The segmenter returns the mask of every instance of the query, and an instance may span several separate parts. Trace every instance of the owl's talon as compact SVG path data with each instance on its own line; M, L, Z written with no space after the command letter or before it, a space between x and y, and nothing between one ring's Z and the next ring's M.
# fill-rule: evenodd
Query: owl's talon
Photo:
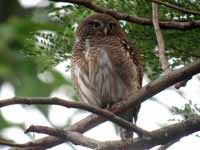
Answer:
M112 106L109 104L107 104L105 108L106 109L108 109Z

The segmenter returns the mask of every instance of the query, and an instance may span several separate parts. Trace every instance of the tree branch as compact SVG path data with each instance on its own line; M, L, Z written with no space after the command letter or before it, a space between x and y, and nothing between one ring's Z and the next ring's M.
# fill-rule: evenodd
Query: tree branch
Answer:
M180 12L191 14L196 15L200 15L200 12L195 11L188 9L184 8L171 4L167 2L165 2L158 0L151 0L151 1L162 5L176 10Z
M158 50L156 50L156 52L158 55L160 60L161 66L164 72L166 73L171 71L170 66L170 65L167 58L165 54L165 46L161 30L159 25L158 14L158 8L157 3L152 2L152 19L155 32L158 45ZM175 84L175 88L179 89L180 88L186 86L187 83L189 79L185 79L187 80L183 80Z
M136 125L129 122L116 115L109 111L90 105L78 102L68 101L55 97L50 98L46 97L37 97L39 98L33 97L16 97L12 98L3 100L0 101L0 108L3 107L15 104L25 104L29 105L38 104L46 104L57 105L62 106L68 108L76 108L86 110L93 113L97 114L117 124L122 127L129 129L137 133L138 135L143 136L148 135L148 132L139 127L136 126Z
M134 150L140 150L149 149L155 146L162 144L167 144L171 142L172 141L177 141L177 139L182 138L180 137L186 136L192 133L196 132L200 130L200 116L195 116L197 117L194 117L176 124L170 125L161 129L156 130L151 132L151 137L140 137L132 139L132 138L127 139L122 141L121 140L100 142L96 140L86 137L76 132L67 131L59 129L55 129L47 127L41 126L31 126L28 130L27 128L26 133L29 132L43 133L48 134L52 136L56 136L69 141L76 145L80 145L92 148L98 150L111 150L116 149L114 150L119 150L123 149L130 150L134 147Z
M134 94L129 97L127 101L125 100L121 101L118 105L114 105L113 108L117 107L117 113L120 113L129 108L132 107L136 106L139 103L141 103L147 99L162 91L168 87L173 85L178 82L193 76L194 75L198 73L200 73L200 60L198 60L177 70L172 71L168 73L167 73L158 79L155 80L151 82L142 88L141 88L139 92Z
M31 126L28 130L27 128L26 132L32 132L43 133L62 138L64 138L69 141L76 145L80 145L92 148L95 148L99 150L111 149L120 150L123 148L126 148L126 150L132 150L133 146L136 150L142 149L140 150L152 148L154 146L168 143L172 141L177 141L177 138L180 138L187 135L200 130L200 124L199 126L200 121L200 117L195 117L188 120L168 126L164 128L156 130L151 132L152 137L141 137L133 139L131 138L124 141L109 141L101 142L86 137L81 135L81 134L74 132L69 132L71 131L66 132L62 130L58 129L54 129L46 127L40 126Z
M48 127L42 126L35 126L33 125L29 127L25 132L26 133L33 132L38 133L42 133L47 134L53 136L59 137L66 140L67 141L69 141L76 145L79 145L91 148L95 149L93 148L95 148L99 145L100 145L101 142L93 139L91 138L86 137L81 134L77 132L67 131L60 129L56 129Z
M114 11L110 9L105 9L107 8L100 7L96 5L89 0L51 0L49 1L60 2L69 2L69 3L81 5L87 8L99 13L103 13L108 14L114 17L119 20L123 20L134 23L144 25L152 25L152 19L145 18L133 16L131 16L125 13L122 13L118 11ZM195 20L197 21L187 21L183 22L173 21L160 21L159 23L160 27L164 28L175 29L191 29L200 27L200 20Z
M32 146L36 146L38 145L33 145L35 144L30 142L23 144L19 144L13 143L9 141L4 141L0 140L0 145L3 145L13 147L23 148Z
M157 150L165 150L180 140L181 139L176 139L172 141L170 141L170 142L159 147Z
M24 132L26 133L33 132L38 133L42 133L57 137L58 137L67 141L69 141L76 145L79 145L91 148L95 148L99 146L97 145L100 145L100 141L95 140L84 136L81 134L77 132L67 131L60 129L56 129L48 127L42 126L36 126L32 125ZM34 146L33 143L29 142L25 144L17 144L6 141L0 141L0 145L4 145L13 147L24 148L32 146ZM38 145L36 146L42 148L42 144L41 146Z
M83 133L89 130L102 123L106 121L106 119L101 117L94 114L91 115L79 121L68 128L63 130L68 131L73 131ZM30 146L22 148L14 148L10 150L42 150L50 148L60 144L68 142L64 139L62 139L57 137L49 136L48 136L37 140L31 143L34 143L34 146ZM30 143L29 141L28 143L24 143L26 144Z
M126 141L107 141L102 143L97 149L98 150L114 150L112 149L119 150L124 149L128 150L132 150L134 146L134 150L140 150L149 149L153 147L158 145L163 144L169 143L169 142L190 134L196 132L200 130L200 117L198 116L179 123L173 124L175 125L170 125L161 129L156 130L152 132L151 131L152 136L151 138L139 137L140 138L129 139L125 142Z
M162 33L160 29L158 18L158 8L156 3L152 2L152 19L155 32L157 40L158 46L158 54L161 64L162 68L165 72L169 72L170 70L169 66L170 66L168 62L167 57L165 55L165 47L163 38Z
M141 89L137 94L132 96L126 101L125 100L113 105L112 110L112 112L119 113L121 113L127 110L127 108L133 107L138 103L140 103L147 99L163 90L172 85L176 83L194 75L200 72L200 60L197 60L191 64L184 67L175 71L173 71L164 75L160 78L151 82ZM69 131L69 130L78 132L83 133L103 122L107 120L106 119L101 117L99 117L96 115L91 115L86 118L78 122L70 127L71 128L65 129ZM47 137L34 141L34 144L42 145L43 147L42 148L38 147L32 147L21 149L19 150L36 150L34 149L40 150L50 148L56 145L66 142L65 140L54 137Z

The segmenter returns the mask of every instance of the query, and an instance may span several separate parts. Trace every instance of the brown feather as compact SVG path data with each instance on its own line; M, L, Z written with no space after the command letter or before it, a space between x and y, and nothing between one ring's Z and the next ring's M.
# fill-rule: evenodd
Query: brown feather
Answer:
M72 66L71 71L72 81L75 88L81 100L90 104L95 105L101 107L105 107L110 104L117 102L115 101L125 100L132 94L136 93L141 88L142 76L142 68L139 51L135 46L125 40L124 34L120 26L117 21L112 17L107 15L101 14L95 14L85 19L79 26L76 33L77 40L73 49L72 56ZM129 110L124 114L121 115L129 121L132 121L133 116L137 120L137 115L140 105L139 105ZM123 138L128 137L132 135L125 131L125 135L122 135ZM104 32L106 27L108 27L108 34ZM96 25L93 27L92 25Z

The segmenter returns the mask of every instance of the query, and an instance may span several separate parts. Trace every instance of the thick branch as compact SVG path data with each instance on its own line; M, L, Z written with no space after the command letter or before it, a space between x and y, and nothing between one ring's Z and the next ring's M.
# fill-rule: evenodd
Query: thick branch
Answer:
M32 125L24 132L27 133L31 132L47 134L53 136L58 137L67 141L69 141L76 145L79 145L91 148L95 149L94 148L98 147L99 144L100 146L100 141L95 140L84 136L81 134L77 132L67 131L60 129L56 129L48 127L42 126L36 126ZM6 141L0 141L0 145L4 145L13 147L24 148L34 146L33 143L29 142L25 144L17 144ZM42 144L41 146L38 145L36 146L42 148Z
M111 150L116 149L114 150L119 150L123 149L130 150L134 147L134 150L140 150L149 149L153 147L161 144L165 144L170 143L172 140L173 142L182 137L198 131L200 130L200 117L198 116L197 118L197 116L173 125L170 125L164 128L156 130L151 132L151 136L145 137L140 137L132 139L132 138L125 140L121 141L110 141L100 142L90 138L84 136L79 133L76 132L66 131L59 129L55 129L47 127L41 126L31 126L28 130L27 128L26 133L29 132L44 133L49 135L56 136L69 141L76 145L80 145L88 147L99 150Z
M0 108L3 107L15 104L25 104L29 105L38 104L46 104L57 105L69 108L76 108L86 110L90 112L94 113L106 118L111 121L117 124L122 127L126 128L131 129L137 133L138 135L142 136L146 134L148 134L148 132L125 120L120 117L119 117L111 112L94 106L82 103L76 102L68 101L58 98L54 97L50 98L46 97L41 97L37 98L33 97L15 97L10 99L2 100L0 102Z
M110 15L114 17L119 20L123 20L134 23L144 25L152 25L152 19L145 18L133 16L131 16L125 13L122 13L118 11L114 11L110 9L103 8L96 5L89 0L51 0L49 1L60 2L69 2L69 3L81 5L96 12L101 13L105 13ZM165 28L182 29L191 29L195 28L200 27L200 20L196 20L196 21L176 22L178 21L160 21L159 23L160 27Z
M140 90L137 94L131 95L128 100L121 101L119 105L115 105L114 104L113 109L117 107L117 113L120 113L129 108L132 107L136 106L139 103L141 103L147 99L162 91L168 87L178 82L188 78L196 74L200 73L200 60L197 60L197 61L184 67L174 71L167 73L158 79L155 80L148 84L142 88Z
M172 141L170 141L170 142L159 147L157 150L165 150L171 146L179 141L181 139L176 139Z
M200 60L197 60L197 61L189 65L175 71L173 71L152 82L148 84L139 91L137 95L133 96L130 97L128 101L121 101L120 103L114 104L113 108L113 112L118 113L119 113L123 112L127 110L127 108L133 107L138 103L140 103L170 86L176 83L196 74L200 72ZM83 133L87 131L101 123L105 121L105 119L101 117L99 117L95 115L92 115L88 117L71 126L71 127L65 130L69 130ZM22 150L36 150L34 149L40 150L50 148L56 145L66 142L65 140L54 137L47 137L35 141L34 143L39 145L43 145L43 148L33 147L25 148Z
M100 142L90 138L85 137L78 133L69 131L66 132L66 131L58 129L54 129L46 127L40 126L32 126L26 131L29 132L33 132L49 134L50 135L59 137L66 140L69 140L74 144L85 146L92 148L96 148L98 150L111 150L115 149L116 150L120 150L125 148L126 150L130 150L134 147L135 150L140 150L149 149L155 146L162 144L166 144L172 141L176 141L178 139L182 137L198 131L200 130L200 117L198 116L199 117L194 117L182 122L174 124L175 125L170 125L164 128L156 130L151 132L151 137L142 137L131 139L132 138L125 140L121 141L110 141Z
M150 138L141 137L133 139L128 139L128 141L126 142L122 141L118 141L112 142L114 141L102 143L98 150L111 150L115 149L116 150L120 150L123 148L127 150L132 150L134 146L134 150L140 150L149 149L153 147L161 144L165 144L180 138L184 136L186 136L192 133L196 132L200 130L200 117L196 117L189 119L180 123L179 123L165 127L166 128L159 129L152 132L151 131L152 137Z
M65 131L61 129L56 129L48 127L42 126L32 126L34 125L31 126L27 129L25 133L33 132L38 133L42 133L47 134L53 136L59 137L66 140L67 141L69 141L76 145L79 145L91 148L95 149L93 148L96 148L99 144L100 146L100 141L95 140L91 138L86 137L81 134L77 132L67 131Z
M66 129L64 130L67 131L71 131L83 133L89 130L102 123L106 121L106 119L101 117L94 114L91 115L83 119ZM30 146L23 148L14 148L10 150L42 150L50 148L63 143L68 142L64 139L59 138L57 137L50 136L36 140L33 142L34 146ZM24 144L29 144L30 142L26 143Z
M30 143L20 144L13 143L9 141L4 141L0 140L0 145L3 145L13 147L26 148L24 147L34 146L34 145ZM37 145L36 144L36 146L37 146Z
M196 15L200 15L200 12L195 11L188 9L184 8L171 4L167 2L165 2L158 0L151 0L151 1L162 5L176 10L180 12L191 14Z

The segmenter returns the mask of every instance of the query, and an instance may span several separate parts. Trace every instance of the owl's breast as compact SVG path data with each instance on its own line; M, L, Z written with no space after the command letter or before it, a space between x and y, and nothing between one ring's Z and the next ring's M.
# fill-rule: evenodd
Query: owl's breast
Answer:
M116 67L113 63L113 62L107 51L103 49L99 49L99 53L96 58L94 65L93 62L89 63L89 78L90 82L95 88L98 94L99 100L100 98L101 105L105 106L106 104L113 103L113 102L121 100L125 91L125 86L119 75L116 71L115 67Z
M80 98L85 102L102 107L105 107L106 105L123 99L131 93L129 92L135 92L138 86L136 80L136 72L135 67L131 60L128 56L126 52L118 39L107 38L101 39L96 40L90 39L86 39L82 45L81 43L81 48L75 50L72 57L72 75L74 79L74 82Z

